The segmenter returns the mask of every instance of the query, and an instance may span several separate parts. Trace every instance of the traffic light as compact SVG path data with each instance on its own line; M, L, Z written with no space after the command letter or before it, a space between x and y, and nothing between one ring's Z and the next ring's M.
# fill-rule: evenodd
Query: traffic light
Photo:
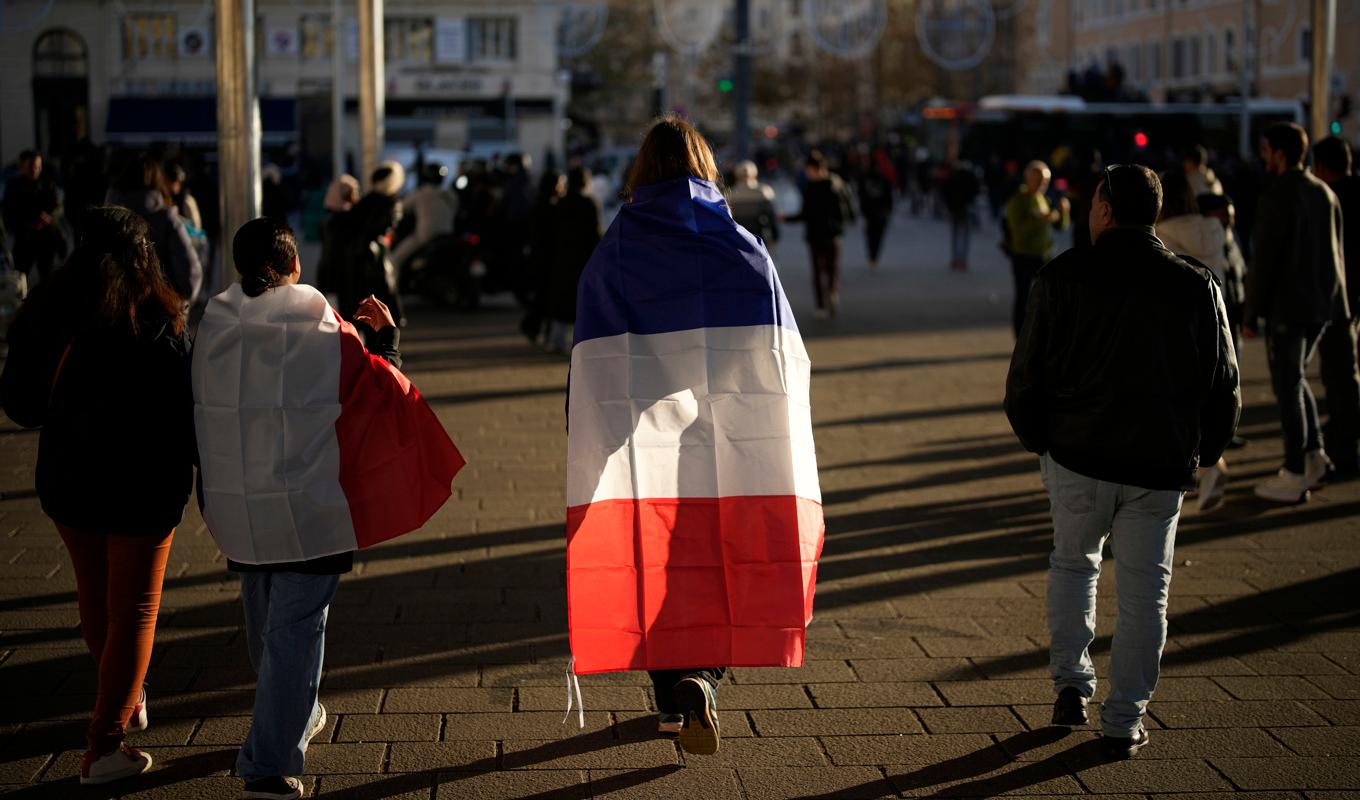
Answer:
M1145 132L1141 131L1137 131L1134 135L1133 139L1136 147L1141 150L1146 149L1149 143L1149 138Z
M1333 120L1330 124L1330 131L1333 136L1340 136L1342 132L1342 123L1338 120Z
M717 88L719 92L724 94L731 93L734 89L734 82L728 78L722 78L717 81Z

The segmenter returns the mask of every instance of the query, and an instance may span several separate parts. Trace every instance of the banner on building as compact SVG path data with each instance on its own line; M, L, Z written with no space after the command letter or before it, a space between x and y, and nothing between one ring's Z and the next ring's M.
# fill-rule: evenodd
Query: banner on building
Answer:
M461 18L440 18L436 21L435 34L435 56L437 63L444 64L465 62L467 53L467 43L465 21Z

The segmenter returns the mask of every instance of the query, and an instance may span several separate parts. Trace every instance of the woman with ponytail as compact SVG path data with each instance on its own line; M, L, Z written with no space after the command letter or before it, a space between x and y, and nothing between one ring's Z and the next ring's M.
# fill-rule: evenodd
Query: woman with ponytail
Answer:
M164 277L144 219L126 208L102 207L88 210L77 246L66 264L40 285L17 314L8 332L9 353L0 376L0 405L13 421L27 428L41 428L36 474L37 495L70 553L76 581L82 635L98 668L97 694L81 771L82 784L105 783L147 771L152 757L124 743L125 735L148 727L143 683L151 654L163 578L173 535L191 491L195 450L193 409L183 303Z

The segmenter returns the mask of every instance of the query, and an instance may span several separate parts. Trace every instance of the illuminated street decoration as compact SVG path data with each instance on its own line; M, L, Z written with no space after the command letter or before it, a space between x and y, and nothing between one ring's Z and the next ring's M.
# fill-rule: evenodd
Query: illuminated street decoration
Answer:
M40 23L53 8L55 0L0 0L0 33L25 31L31 29Z
M976 68L989 53L995 37L996 14L987 0L923 0L918 9L916 29L918 40L925 55L942 68L949 70L966 70Z
M567 58L577 57L585 54L595 47L601 39L605 30L608 18L608 4L601 2L592 3L568 2L560 5L560 17L557 32L558 49L560 57Z
M887 13L884 0L813 0L809 4L808 23L812 38L819 48L829 53L846 58L860 58L872 52L879 42L885 26Z
M722 0L655 0L655 10L659 32L664 40L676 51L695 58L707 49L717 37L727 16L728 4Z

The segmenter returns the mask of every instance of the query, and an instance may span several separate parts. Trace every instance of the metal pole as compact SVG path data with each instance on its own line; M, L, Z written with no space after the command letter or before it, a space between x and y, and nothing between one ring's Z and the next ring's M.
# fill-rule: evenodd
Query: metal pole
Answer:
M1242 26L1240 35L1241 57L1239 83L1239 93L1241 106L1239 124L1239 156L1248 163L1254 158L1254 147L1251 128L1250 101L1252 81L1251 65L1253 56L1254 38L1252 31L1252 0L1242 0Z
M384 0L358 0L359 56L359 121L361 144L361 182L367 183L379 163L384 144L385 122L384 27L383 11Z
M1310 118L1309 133L1314 142L1329 135L1330 112L1329 93L1334 51L1336 8L1335 0L1312 0L1312 40L1310 94Z
M750 0L736 0L735 9L736 40L734 74L734 139L736 158L741 159L748 159L750 154L750 112L752 69L750 25Z
M333 179L345 173L345 162L343 142L344 102L343 80L344 76L344 38L342 8L342 0L332 0L332 90L331 94L332 106L332 129Z
M226 289L233 281L231 242L236 230L246 222L260 215L260 117L255 82L255 56L254 49L255 9L254 0L216 0L216 57L219 175L221 219L220 273L219 288Z

